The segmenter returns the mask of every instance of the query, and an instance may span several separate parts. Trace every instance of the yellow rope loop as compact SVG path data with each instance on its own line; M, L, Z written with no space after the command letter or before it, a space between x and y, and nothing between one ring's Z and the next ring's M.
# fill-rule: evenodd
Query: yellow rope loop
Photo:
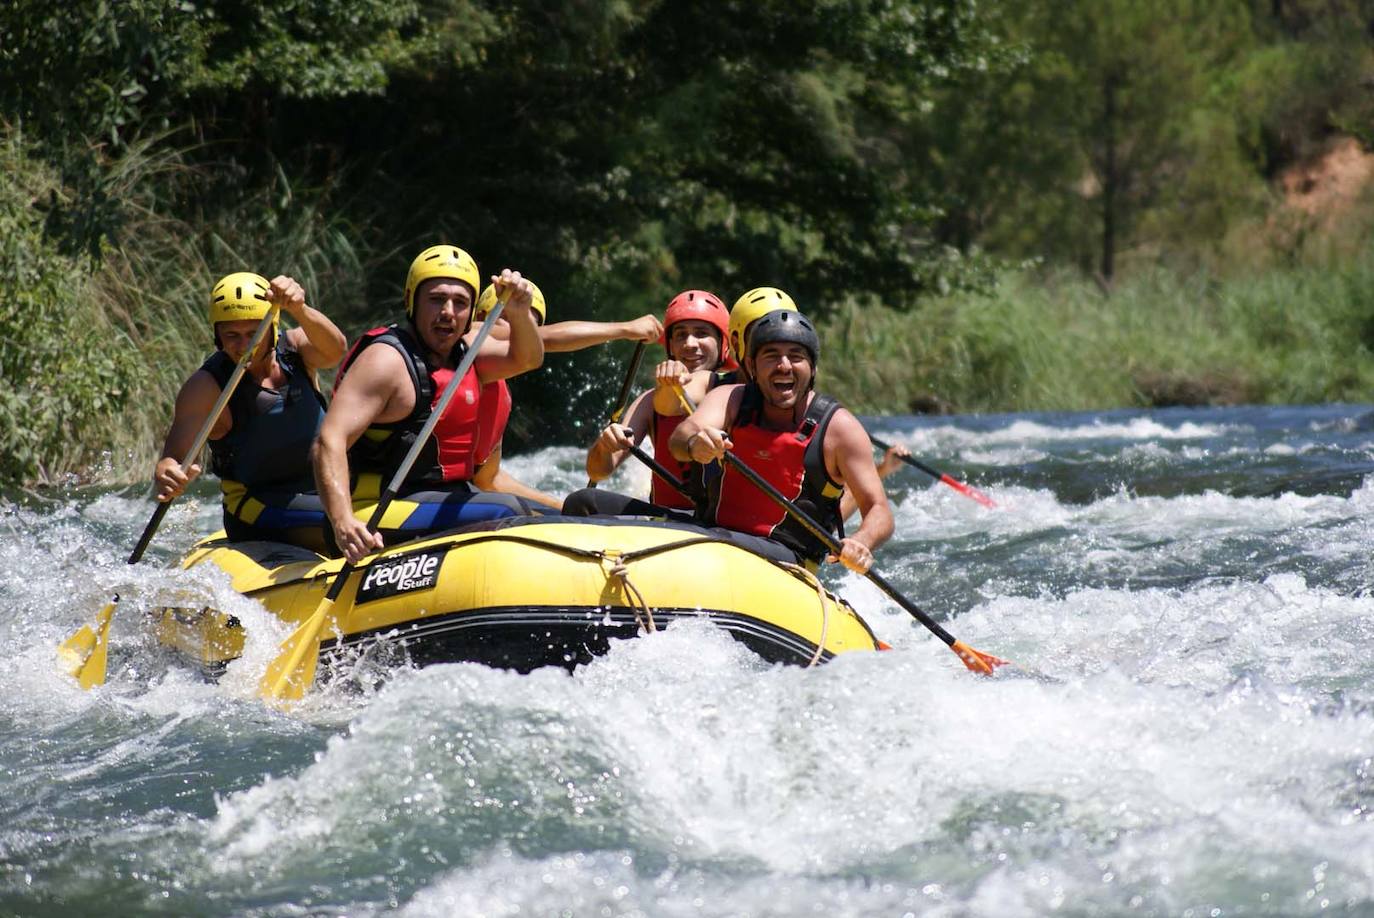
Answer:
M649 633L655 633L657 629L652 610L641 592L630 579L627 563L620 557L621 553L617 550L610 550L602 554L603 565L606 567L608 579L616 579L620 581L624 593L629 597L631 606L634 612L637 627ZM644 615L641 619L641 609Z
M690 400L681 384L673 383L672 389L680 404L689 416L695 412L695 407Z

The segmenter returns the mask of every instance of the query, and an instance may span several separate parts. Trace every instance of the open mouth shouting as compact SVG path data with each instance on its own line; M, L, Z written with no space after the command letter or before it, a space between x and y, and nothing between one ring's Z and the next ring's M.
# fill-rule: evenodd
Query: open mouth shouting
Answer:
M794 400L799 391L799 385L796 375L791 372L777 372L768 377L769 386L773 391L776 400L785 403Z

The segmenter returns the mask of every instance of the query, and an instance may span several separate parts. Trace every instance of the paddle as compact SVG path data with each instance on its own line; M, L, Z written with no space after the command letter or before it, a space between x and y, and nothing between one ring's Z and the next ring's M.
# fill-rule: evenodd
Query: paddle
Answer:
M94 628L90 625L83 626L58 648L59 660L69 673L77 679L82 688L87 689L105 682L109 628L118 598L117 593L98 615ZM221 415L281 307L273 305L256 330L247 349L239 360L191 446L180 463L183 471L190 466L208 440L211 430ZM141 559L174 499L159 503L127 561L131 566Z
M990 676L996 668L1010 662L974 649L956 639L938 623L871 568L864 575L888 596L952 649L969 670ZM838 541L818 523L727 449L724 453L724 459L822 542L832 555L839 557L842 549ZM675 387L679 398L689 411L694 410L689 399L680 387Z
M685 483L638 446L631 446L629 450L636 458L677 491L690 499L691 495L687 492Z
M975 488L959 481L944 473L910 456L897 456L900 460L918 469L942 483L990 508L996 508L996 505L991 498ZM891 448L889 444L870 434L870 438L873 444L880 449L887 450Z
M628 405L631 386L640 366L647 342L640 341L634 351L620 390L616 406L611 413L609 423L618 423L623 415ZM587 484L587 488L596 488L598 483L589 479Z
M321 632L332 608L357 565L346 561L313 614L280 645L278 656L272 661L259 684L259 694L266 700L297 700L313 682L317 666ZM491 331L504 308L505 302L502 298L493 306L418 435L376 505L367 523L368 530L375 533L386 512L478 354L482 343Z

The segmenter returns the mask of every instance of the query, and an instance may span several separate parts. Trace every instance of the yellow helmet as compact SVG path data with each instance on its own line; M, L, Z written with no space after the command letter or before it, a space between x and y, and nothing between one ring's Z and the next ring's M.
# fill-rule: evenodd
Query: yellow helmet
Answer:
M489 312L496 302L496 294L492 285L488 285L482 292L477 304L474 315L476 319L481 319ZM537 324L542 325L546 323L546 303L543 294L535 283L530 280L530 285L532 289L532 300L531 307L538 317Z
M412 261L406 278L403 297L407 316L413 317L415 295L420 284L426 280L434 278L451 278L468 285L474 298L480 286L480 280L478 268L473 258L463 250L451 245L436 245L425 249Z
M775 287L758 287L748 291L736 300L730 312L729 327L730 349L743 363L743 358L748 352L746 348L746 336L751 325L760 318L773 311L782 310L798 311L795 302L788 294Z
M251 272L238 272L227 275L217 282L212 290L209 302L208 317L212 326L219 322L249 320L261 320L272 308L266 296L270 288L268 280L262 276ZM278 323L274 320L274 331Z

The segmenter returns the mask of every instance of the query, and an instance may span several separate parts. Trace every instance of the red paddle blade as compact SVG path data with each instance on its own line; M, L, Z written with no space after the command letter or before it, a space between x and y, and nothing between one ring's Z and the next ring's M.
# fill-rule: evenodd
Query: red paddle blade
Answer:
M939 478L941 482L989 508L995 508L996 506L992 499L980 491L951 477L946 473Z
M972 648L960 641L955 641L950 648L957 654L966 667L971 671L986 675L992 675L995 669L1000 666L1009 665L1010 662Z

